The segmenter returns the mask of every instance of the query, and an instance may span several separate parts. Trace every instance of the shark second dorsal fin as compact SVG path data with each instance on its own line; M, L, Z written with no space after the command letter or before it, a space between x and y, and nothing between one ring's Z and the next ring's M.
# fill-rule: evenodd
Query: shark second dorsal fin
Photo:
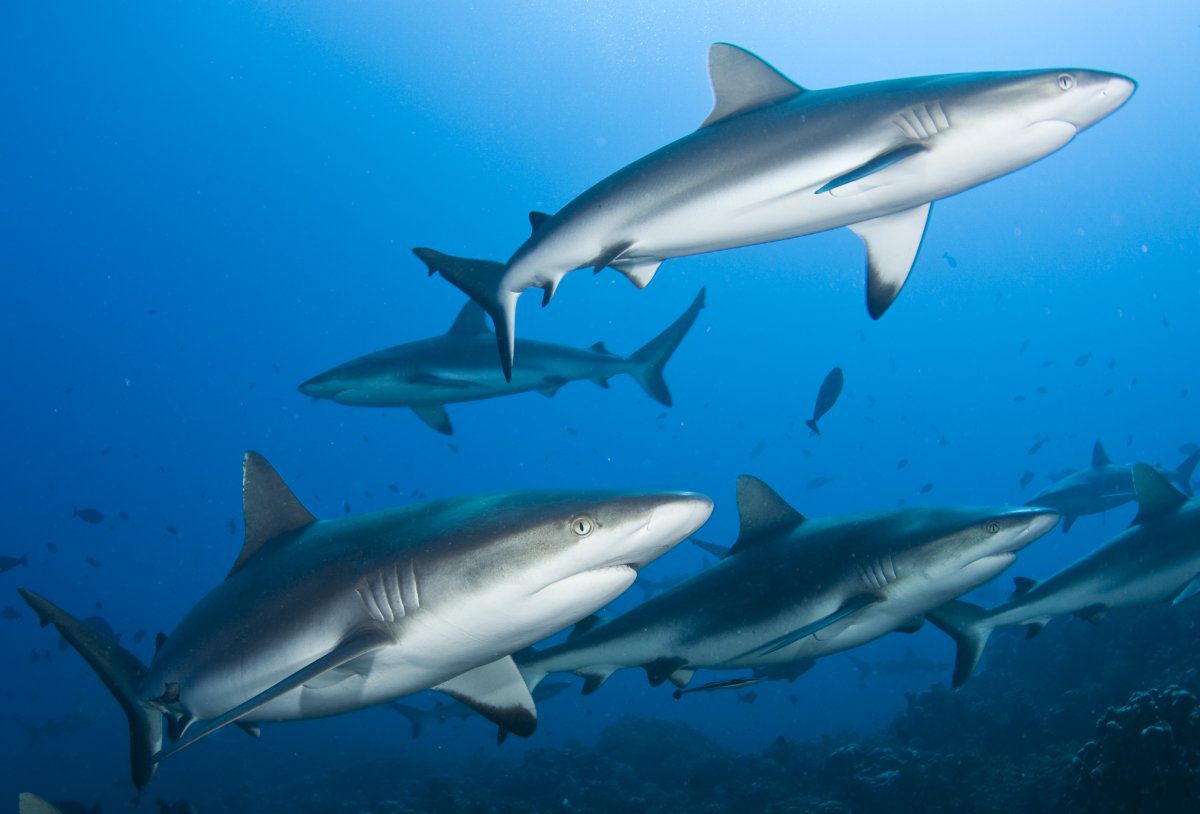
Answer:
M552 217L550 214L538 211L531 211L529 214L529 219L532 233L536 233L543 224Z
M739 537L726 556L732 556L777 533L789 531L804 521L805 517L793 508L769 486L757 478L749 475L738 476L736 484L736 498L740 521Z
M1106 451L1101 441L1097 440L1094 445L1091 466L1097 469L1102 468L1111 464L1111 460Z
M235 573L268 541L282 534L302 528L316 521L315 517L303 506L269 462L258 453L250 451L245 454L243 464L243 503L245 540L240 553L229 573Z
M450 335L473 335L490 333L486 320L486 313L478 304L470 300L462 307L446 334Z
M1014 588L1012 595L1010 596L1010 600L1024 595L1037 585L1037 581L1031 578L1018 576L1013 578Z
M1175 512L1189 499L1151 466L1136 462L1131 468L1134 490L1139 506L1139 511L1132 524L1136 525Z
M754 109L767 106L804 92L804 88L794 83L762 59L740 47L725 43L715 43L709 49L709 73L714 95L714 106L708 117L700 124L701 128Z

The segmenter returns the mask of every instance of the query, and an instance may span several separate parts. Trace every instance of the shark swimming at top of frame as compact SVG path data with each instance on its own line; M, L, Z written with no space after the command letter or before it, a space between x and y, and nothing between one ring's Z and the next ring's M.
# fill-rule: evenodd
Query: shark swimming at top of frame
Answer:
M242 471L246 541L228 576L189 611L146 666L115 642L29 590L20 593L45 625L52 624L97 673L129 719L133 782L144 788L160 761L231 723L256 736L259 723L317 718L351 711L431 688L467 705L509 732L527 736L535 729L537 709L510 655L593 613L633 585L637 571L704 525L713 509L710 499L690 492L520 491L444 499L326 521L311 516L261 455L247 453ZM163 718L173 743L164 746Z
M624 167L575 198L555 214L531 213L532 234L506 263L458 258L421 247L414 250L432 273L439 273L477 302L493 317L504 376L511 377L515 348L516 300L526 288L541 288L547 305L563 277L573 269L614 267L639 287L647 286L664 260L811 234L847 226L863 240L867 253L867 303L870 316L879 319L899 293L914 263L925 232L931 204L1029 165L1065 146L1079 133L1119 109L1137 88L1132 78L1085 68L954 74L899 79L821 90L804 89L749 51L719 42L709 49L709 71L715 99L713 110L696 131Z

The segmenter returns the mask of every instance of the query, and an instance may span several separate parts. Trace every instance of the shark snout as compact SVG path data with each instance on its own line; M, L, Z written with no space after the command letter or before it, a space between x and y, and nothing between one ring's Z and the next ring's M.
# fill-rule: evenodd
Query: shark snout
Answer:
M707 522L713 510L713 501L702 494L682 492L644 497L644 521L629 536L623 551L614 552L610 564L625 564L635 568L640 568L652 561L691 535Z
M1012 553L1024 548L1047 533L1058 523L1060 516L1058 512L1050 509L1030 507L1013 510L1006 515L1001 523L1002 529L995 547L995 553Z
M1126 103L1137 89L1136 81L1124 75L1100 71L1085 70L1072 72L1078 85L1067 98L1070 102L1071 111L1064 118L1075 126L1078 130L1082 130L1096 123L1110 115Z

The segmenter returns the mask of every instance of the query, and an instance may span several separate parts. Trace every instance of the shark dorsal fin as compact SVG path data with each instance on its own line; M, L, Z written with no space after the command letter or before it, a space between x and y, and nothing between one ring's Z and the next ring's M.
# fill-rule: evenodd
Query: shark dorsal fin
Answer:
M552 217L550 214L538 211L531 211L529 214L529 219L532 233L536 233L543 224Z
M736 498L740 521L739 536L727 556L732 556L763 539L780 532L789 531L805 520L804 516L792 507L770 487L758 478L748 475L741 475L736 481Z
M1151 466L1136 462L1131 468L1134 490L1139 506L1139 511L1133 522L1135 525L1174 512L1187 502L1188 498L1171 484L1168 480Z
M606 346L603 341L598 341L591 346L590 349L598 353L609 355L614 355Z
M243 465L243 502L245 541L237 559L230 571L230 575L236 572L268 541L282 534L302 528L316 521L315 517L302 505L272 466L258 453L252 451L245 453Z
M725 43L715 43L709 49L709 73L714 95L714 106L708 117L700 124L701 128L748 111L775 103L805 91L757 56L737 46Z
M1108 455L1101 441L1097 440L1094 445L1091 466L1097 469L1102 468L1111 464L1111 460Z
M446 335L473 335L485 333L489 333L484 310L473 301L469 300L460 310Z

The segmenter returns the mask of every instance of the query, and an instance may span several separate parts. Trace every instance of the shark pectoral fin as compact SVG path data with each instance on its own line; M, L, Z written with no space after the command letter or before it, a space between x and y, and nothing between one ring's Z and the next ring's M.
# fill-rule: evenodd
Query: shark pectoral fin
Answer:
M611 263L612 267L625 276L639 289L644 289L652 280L664 260L658 259L643 259L639 260L618 260Z
M1197 575L1180 590L1180 591L1171 601L1172 606L1176 606L1184 602L1200 593L1200 575Z
M470 670L432 688L455 699L499 726L503 732L509 732L526 738L536 730L537 718L535 705L525 682L512 658L507 656L498 660Z
M412 412L423 422L440 433L446 435L453 435L453 428L444 405L428 405L426 406L412 407Z
M768 655L785 648L810 635L815 635L823 631L831 638L835 633L829 629L834 625L860 610L882 600L875 595L864 594L847 599L840 607L828 615L778 637L743 655L755 654Z
M1086 607L1080 610L1076 614L1077 617L1094 625L1098 625L1107 614L1110 608L1106 605L1098 603Z
M352 634L330 652L225 713L190 730L186 736L154 756L155 763L159 763L216 731L239 720L272 700L300 687L326 672L373 651L395 643L393 636L383 628L370 627Z
M908 158L925 152L926 148L919 144L906 144L882 154L859 166L831 180L815 191L814 195L828 192L835 197L847 197L886 185L897 179L890 177L898 174L899 170L888 173L882 172Z
M922 616L916 616L904 622L896 628L897 632L908 634L912 634L917 632L922 629L925 623L925 618Z
M748 111L767 106L804 92L804 88L794 83L762 59L740 47L725 43L715 43L709 49L709 71L714 97L714 105L709 115L701 124L701 128Z
M245 534L243 546L229 573L234 574L269 541L283 534L303 528L315 522L316 518L303 506L269 462L256 452L250 451L243 456L243 507Z
M848 226L863 242L867 252L867 301L869 314L874 319L880 318L900 292L916 260L927 225L931 204L927 203L910 209Z
M967 681L977 665L993 629L985 609L961 600L954 600L926 614L929 621L951 637L956 644L956 657L951 687L958 689Z
M309 689L323 689L337 685L350 678L356 675L361 675L357 671L348 669L345 666L332 669L308 681L303 684L304 688Z

